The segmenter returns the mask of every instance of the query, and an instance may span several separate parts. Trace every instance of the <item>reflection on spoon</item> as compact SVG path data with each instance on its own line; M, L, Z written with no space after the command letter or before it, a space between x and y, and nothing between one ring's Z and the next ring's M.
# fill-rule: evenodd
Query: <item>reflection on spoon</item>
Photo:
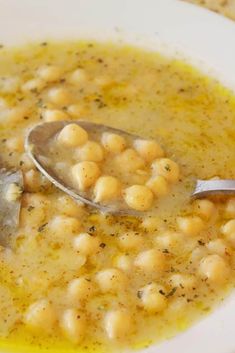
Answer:
M193 198L197 198L206 197L212 195L228 195L235 194L235 180L233 179L219 179L217 180L197 180L196 186L194 191L192 195Z
M72 197L89 205L97 208L104 212L108 212L124 214L137 215L141 213L137 211L130 209L123 204L125 203L101 204L94 201L89 192L79 190L70 182L59 174L50 158L51 141L55 141L55 138L64 127L69 124L76 124L85 129L89 135L96 140L100 140L102 134L108 132L120 135L130 142L141 138L140 137L130 133L104 125L78 120L80 121L61 121L41 124L36 126L31 130L26 138L25 145L26 150L38 169L42 173L57 187ZM228 180L199 181L196 183L196 188L192 195L195 198L219 193L235 193L235 180L226 181Z

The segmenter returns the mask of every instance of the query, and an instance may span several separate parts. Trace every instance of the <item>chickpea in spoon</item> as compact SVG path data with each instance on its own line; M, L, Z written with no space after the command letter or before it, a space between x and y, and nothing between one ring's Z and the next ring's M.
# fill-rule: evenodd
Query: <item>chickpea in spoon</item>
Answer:
M44 174L58 187L73 197L105 211L135 214L135 213L148 211L154 208L158 198L166 196L173 185L179 182L180 168L176 162L168 158L160 145L154 140L143 139L137 136L110 127L84 121L75 122L59 121L39 125L31 130L26 140L26 149L40 171Z

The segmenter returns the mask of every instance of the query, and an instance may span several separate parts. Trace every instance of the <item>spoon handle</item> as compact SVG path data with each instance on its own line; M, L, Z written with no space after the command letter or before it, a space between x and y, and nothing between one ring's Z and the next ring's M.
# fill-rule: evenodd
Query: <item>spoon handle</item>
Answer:
M195 189L192 195L193 198L198 198L209 195L218 194L234 194L235 196L235 180L233 179L227 179L223 180L222 179L218 180L197 180Z

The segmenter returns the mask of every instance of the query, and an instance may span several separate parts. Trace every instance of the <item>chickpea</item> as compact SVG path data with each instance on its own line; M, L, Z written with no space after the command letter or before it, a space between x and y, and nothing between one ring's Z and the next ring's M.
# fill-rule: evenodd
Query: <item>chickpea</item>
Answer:
M27 109L24 107L13 107L15 108L11 108L6 111L6 116L8 124L9 123L17 123L22 122L24 118L27 114Z
M47 82L54 82L60 79L62 75L62 71L60 67L56 66L49 65L45 65L45 66L40 67L37 72L40 78Z
M26 93L31 92L40 92L45 86L45 82L39 78L34 78L36 79L32 79L26 82L22 85L21 90Z
M59 215L61 216L56 216L50 221L49 226L50 230L56 235L58 236L62 236L68 234L73 234L78 232L79 231L81 227L81 223L77 218L64 216L65 215Z
M208 254L208 249L206 247L202 246L198 247L196 247L192 252L190 258L191 262L196 264L197 265L198 263L202 258L207 256Z
M6 94L16 93L18 90L20 86L20 78L18 77L13 77L7 76L9 77L1 77L0 80L0 92Z
M230 220L221 227L221 231L222 233L226 238L232 246L234 249L235 247L235 219L231 219L233 220Z
M149 249L151 250L146 250L138 254L134 262L135 266L142 270L142 271L151 273L154 272L156 273L161 272L166 268L166 258L164 254L160 251L155 249Z
M132 263L131 259L129 255L127 255L121 254L123 255L119 255L115 260L115 264L117 268L125 272L129 272L132 268Z
M41 185L41 181L39 172L33 169L24 173L24 186L26 190L26 191L33 192L38 191Z
M97 202L101 202L114 200L118 198L121 194L121 184L117 178L110 176L101 176L97 181L94 188L94 197L95 195L94 201Z
M68 339L74 343L80 343L83 339L85 335L87 326L87 322L86 317L84 313L75 309L68 309L64 311L64 312L61 319L60 325L65 335Z
M154 161L153 162L151 166L153 170L154 175L160 175L164 177L167 181L171 183L175 183L178 182L179 178L179 173L180 173L178 164L177 164L173 161L167 158L161 158Z
M158 230L161 226L161 224L162 220L158 218L160 217L154 216L148 216L144 218L142 222L141 227L145 229L146 231L151 232Z
M124 197L125 201L129 207L135 210L140 211L146 211L151 208L153 201L153 194L151 190L147 187L143 185L132 185L132 186L125 189L124 193Z
M218 176L214 176L209 179L210 180L218 180L222 179Z
M166 291L164 287L155 283L150 283L138 291L138 295L140 298L141 305L147 312L152 313L158 313L163 311L167 306L167 298L165 297Z
M42 113L43 119L46 122L61 121L68 120L68 115L64 112L60 110L54 109L47 109Z
M183 235L180 233L172 231L165 231L156 236L155 241L158 246L163 249L169 249L169 250L174 252L175 251L182 250Z
M101 140L103 145L105 149L112 153L120 153L124 150L126 146L126 142L124 138L118 134L105 132L105 133L102 134L102 138Z
M24 152L24 140L22 136L17 136L15 137L14 137L7 139L6 144L7 148L11 151L17 152L21 153Z
M69 75L68 80L69 83L75 85L77 85L85 83L87 80L87 75L84 69L78 68Z
M74 180L78 186L79 190L84 191L90 187L95 183L101 172L98 166L95 162L89 161L84 161L77 164L72 167L72 175L74 179Z
M207 221L208 220L216 213L216 208L214 204L214 203L209 200L205 199L200 199L202 200L196 200L193 205L194 207L195 213L202 218Z
M66 195L63 195L59 197L58 198L57 202L58 206L58 211L61 211L61 213L67 216L72 217L79 217L83 214L84 210L84 205L81 203L72 199L72 198Z
M17 200L21 197L23 191L21 187L16 183L11 183L8 187L5 193L5 199L9 202L13 202Z
M74 279L70 282L69 283L68 288L68 292L67 292L69 300L73 302L74 303L81 301L84 301L90 298L92 295L94 291L94 287L89 278L85 277L81 277Z
M188 298L182 297L176 297L172 299L171 300L167 308L167 313L171 315L182 315L187 309L189 305L189 304L187 301Z
M47 299L42 299L38 301L29 306L25 314L24 319L25 324L32 328L32 329L41 330L48 332L50 332L55 328L57 319L55 311L53 307Z
M235 232L235 219L231 219L233 220L230 220L221 227L221 230L222 234L227 235L228 235Z
M228 242L229 242L233 249L235 248L235 233L231 233L227 235L226 234L226 238Z
M26 228L24 227L28 227L34 230L36 229L45 222L46 213L44 207L40 208L38 208L32 204L28 204L30 205L27 207L22 207L20 213L20 226Z
M153 193L156 197L161 197L167 195L169 192L169 186L166 180L163 176L159 175L155 176L154 176L150 179L149 180L146 185Z
M37 210L42 209L46 210L49 205L50 207L50 202L48 199L48 197L40 193L24 193L23 197L23 201L22 203L24 207L25 207L34 206L32 207L39 209Z
M85 115L85 109L80 105L82 104L71 104L73 105L69 105L67 109L68 114L72 116L73 118L77 118L78 119Z
M122 233L118 239L118 242L120 247L125 250L135 250L139 248L143 245L143 238L137 233L133 231L130 231L123 234Z
M48 180L47 178L46 178L37 171L33 169L29 170L24 173L24 184L26 191L31 192L35 192L39 191L40 188L44 189L48 189L49 188L51 184Z
M31 170L29 169L34 169L36 168L33 162L30 157L26 154L28 153L24 153L21 155L20 162L20 168L24 171Z
M71 147L75 147L84 145L87 141L88 139L88 135L86 131L83 128L76 124L68 124L61 130L58 136L58 142L66 146Z
M77 158L82 161L89 161L96 162L100 162L103 160L104 156L104 152L102 148L97 142L93 141L87 141L83 146L77 149L76 154Z
M208 278L208 280L216 284L219 284L224 282L228 278L230 270L229 267L225 261L222 257L216 254L212 255L209 255L201 260L199 267L199 271L202 276Z
M223 256L227 256L227 255L231 254L231 250L227 243L222 239L213 239L215 240L211 240L207 245L207 249L208 249L210 253L215 254L217 254L223 257Z
M190 292L194 288L196 287L197 283L195 276L188 274L174 273L169 279L169 281L172 286L173 287L177 288L177 294L186 293Z
M131 334L133 324L132 321L130 313L128 311L120 310L114 310L106 313L104 321L105 329L108 336L110 340L122 339Z
M87 255L91 255L96 253L99 251L100 239L97 237L91 236L90 234L86 233L80 233L79 235L74 238L73 245L76 251L78 251L82 254Z
M115 157L114 162L119 170L127 174L128 173L132 173L139 169L142 169L145 165L145 164L142 158L138 156L138 155L135 150L131 149L126 149L126 150L122 152Z
M48 98L52 103L60 105L65 105L70 103L71 99L71 97L68 90L66 88L58 87L53 87L48 90Z
M126 288L127 279L124 273L121 271L115 268L112 268L108 269L102 270L97 273L95 278L98 285L102 293L110 292L111 293L117 293L122 290Z
M138 153L142 158L148 162L152 162L154 159L163 157L164 156L164 152L157 142L152 140L143 140L139 139L134 141L134 147Z
M235 196L234 198L230 198L226 203L224 212L225 212L226 219L227 218L235 218Z
M205 225L204 224L203 220L200 217L196 216L188 216L184 217L178 217L177 219L177 223L179 228L185 235L194 236L198 234L203 230Z

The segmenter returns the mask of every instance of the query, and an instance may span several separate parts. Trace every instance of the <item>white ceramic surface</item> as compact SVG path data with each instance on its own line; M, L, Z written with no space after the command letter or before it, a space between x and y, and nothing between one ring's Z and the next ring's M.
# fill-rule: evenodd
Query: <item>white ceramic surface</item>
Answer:
M0 44L15 45L36 40L84 38L109 39L121 42L129 42L173 55L183 56L221 80L228 86L235 88L235 23L210 12L182 2L178 0L0 0ZM231 295L229 299L212 314L199 322L187 331L166 342L149 348L142 352L147 353L235 353L234 315L235 311L235 295Z

